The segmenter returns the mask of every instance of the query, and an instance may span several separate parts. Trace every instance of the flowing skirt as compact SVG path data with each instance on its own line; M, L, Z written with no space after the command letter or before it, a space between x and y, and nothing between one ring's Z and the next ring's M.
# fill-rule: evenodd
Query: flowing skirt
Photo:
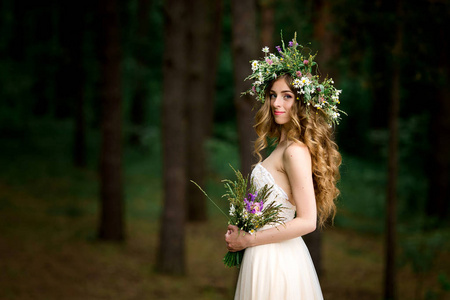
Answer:
M241 266L234 300L308 300L323 299L322 293L316 272L308 250L302 238L301 237L277 243L275 243L246 248L243 260Z

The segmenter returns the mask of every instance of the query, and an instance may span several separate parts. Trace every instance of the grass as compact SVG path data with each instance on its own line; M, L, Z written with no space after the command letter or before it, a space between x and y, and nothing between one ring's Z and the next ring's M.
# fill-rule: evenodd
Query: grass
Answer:
M70 135L70 124L63 122L58 124L42 122L32 127L37 131L19 139L2 139L0 181L0 299L221 299L232 299L237 271L225 267L221 261L225 251L223 237L226 221L211 205L209 222L186 225L186 248L187 276L170 276L158 274L154 269L158 239L162 192L160 173L161 168L154 154L159 152L157 145L150 149L127 149L125 155L126 208L127 240L121 244L101 242L96 239L98 216L98 180L96 170L96 134L91 134L89 166L83 170L72 168L70 161ZM320 279L325 299L382 299L383 257L383 238L379 210L383 209L382 196L360 198L369 191L380 193L383 188L382 172L365 162L349 157L342 177L356 181L342 183L343 196L340 201L339 216L334 227L323 231L323 259L324 273ZM401 299L447 299L450 295L450 266L448 230L444 228L432 235L425 235L417 232L413 235L407 231L399 233L398 293ZM209 146L211 154L210 169L213 174L207 184L208 192L215 198L222 193L220 178L229 177L227 164L220 170L220 161L235 160L236 149L231 145L219 140ZM357 173L364 168L367 173Z

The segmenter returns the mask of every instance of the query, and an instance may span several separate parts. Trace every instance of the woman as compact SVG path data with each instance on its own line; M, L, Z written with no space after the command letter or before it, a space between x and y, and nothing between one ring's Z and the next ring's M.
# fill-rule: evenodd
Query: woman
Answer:
M266 55L262 60L252 62L253 74L247 78L254 80L252 89L245 93L256 94L258 100L263 103L256 115L255 127L258 137L255 143L255 153L259 158L259 162L253 170L252 175L255 184L260 188L266 184L274 185L270 200L282 205L285 224L280 226L265 226L252 235L240 231L236 226L230 225L225 236L228 251L237 251L246 249L241 267L235 295L235 299L323 299L318 279L308 250L301 237L315 230L318 223L321 228L330 216L334 217L335 209L334 201L340 192L335 186L339 176L339 168L341 157L332 138L332 125L337 124L339 117L339 111L336 106L339 102L340 91L335 89L331 78L320 82L318 75L312 75L317 68L314 57L305 52L305 48L297 44L295 37L286 48L277 47L280 56L268 52L268 47L262 48ZM263 162L260 152L267 147L269 139L275 140L276 148Z

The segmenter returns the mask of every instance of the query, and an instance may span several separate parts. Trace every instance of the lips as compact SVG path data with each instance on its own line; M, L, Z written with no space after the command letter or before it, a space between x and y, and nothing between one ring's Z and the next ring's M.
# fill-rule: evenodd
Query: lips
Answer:
M284 114L284 112L276 111L274 111L274 115L279 115Z

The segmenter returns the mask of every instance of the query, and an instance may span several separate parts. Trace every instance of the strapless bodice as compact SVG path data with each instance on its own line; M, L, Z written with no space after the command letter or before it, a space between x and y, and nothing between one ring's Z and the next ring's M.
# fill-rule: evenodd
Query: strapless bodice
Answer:
M296 211L296 207L289 202L288 197L286 193L281 187L277 185L273 177L269 171L263 167L261 163L258 163L255 167L252 172L251 177L255 186L260 189L266 185L273 186L272 192L269 196L267 203L274 202L282 205L283 209L280 213L284 220L286 222L293 219ZM261 229L266 229L274 226L272 225L266 225Z

